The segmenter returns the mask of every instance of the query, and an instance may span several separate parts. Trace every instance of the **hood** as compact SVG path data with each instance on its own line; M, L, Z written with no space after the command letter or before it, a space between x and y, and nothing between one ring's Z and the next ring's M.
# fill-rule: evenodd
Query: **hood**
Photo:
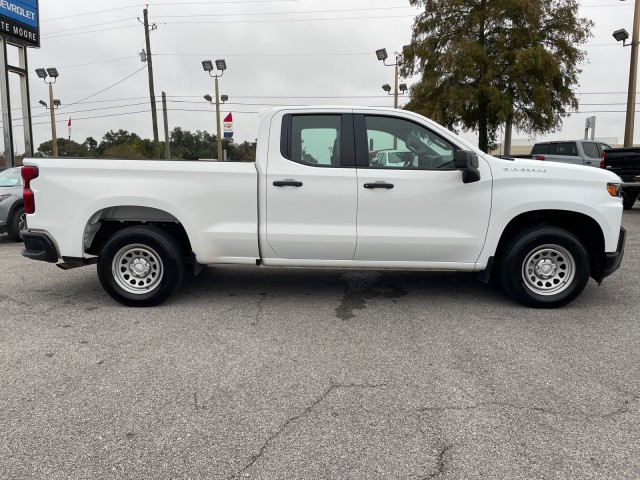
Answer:
M4 195L8 194L13 195L18 197L22 197L23 195L23 186L5 186L7 187L0 186L0 195Z
M503 159L490 156L485 157L493 167L497 167L506 174L511 172L516 173L537 173L548 174L554 177L569 180L588 180L609 182L616 183L622 183L621 178L614 173L607 170L595 167L556 162L551 162L529 159Z

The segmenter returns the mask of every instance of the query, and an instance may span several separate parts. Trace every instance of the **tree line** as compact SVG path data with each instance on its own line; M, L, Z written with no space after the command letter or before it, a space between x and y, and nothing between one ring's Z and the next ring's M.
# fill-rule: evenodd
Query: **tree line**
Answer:
M120 129L116 131L111 130L105 134L100 142L91 137L87 137L82 143L62 138L58 139L58 156L65 157L119 158L124 159L152 159L156 158L154 145L153 141L139 136L135 133ZM170 154L172 159L196 160L201 159L211 159L217 156L217 149L216 136L205 131L198 130L194 132L177 127L170 132ZM238 143L230 139L222 139L223 148L227 153L227 159L235 161L255 161L256 149L256 142L246 142ZM41 144L34 156L43 157L52 155L52 140ZM160 142L160 158L165 158L165 142Z

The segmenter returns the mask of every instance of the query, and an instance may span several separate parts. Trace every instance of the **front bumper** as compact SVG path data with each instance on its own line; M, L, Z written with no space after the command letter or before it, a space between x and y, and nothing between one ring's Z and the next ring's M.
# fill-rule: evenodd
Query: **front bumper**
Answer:
M58 261L59 257L57 250L53 242L46 234L38 232L30 232L24 231L21 233L25 249L21 252L23 256L31 259L55 263Z
M624 249L626 238L626 230L621 226L618 244L616 252L610 253L605 253L605 261L602 276L604 278L610 275L616 271L619 267L621 263L624 253Z

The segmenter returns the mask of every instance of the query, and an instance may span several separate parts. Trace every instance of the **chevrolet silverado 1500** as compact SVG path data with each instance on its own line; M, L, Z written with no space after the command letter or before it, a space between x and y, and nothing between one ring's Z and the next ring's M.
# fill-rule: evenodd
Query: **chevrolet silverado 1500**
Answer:
M163 161L42 158L24 160L23 173L27 227L21 232L25 243L24 256L69 268L97 262L97 273L104 290L117 301L130 306L152 306L164 301L176 291L186 273L208 264L245 264L270 266L437 270L478 272L483 282L495 277L507 293L522 304L535 307L560 307L581 294L591 276L598 283L618 268L623 254L625 235L621 225L620 177L606 170L557 163L493 158L429 119L407 111L375 108L315 107L271 108L261 114L256 162ZM375 153L385 150L412 152L402 155L402 163L379 163Z

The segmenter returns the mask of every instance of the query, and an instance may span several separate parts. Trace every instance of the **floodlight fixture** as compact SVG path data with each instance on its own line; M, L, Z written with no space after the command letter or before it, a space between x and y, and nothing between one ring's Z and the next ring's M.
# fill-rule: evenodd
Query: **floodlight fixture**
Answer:
M406 84L407 83L402 83L399 85L399 89L402 94L405 94L403 93L407 92L408 88Z
M620 41L625 42L629 37L629 35L626 29L622 28L613 32L613 36L619 43Z
M210 60L204 60L206 61L202 61L202 64L204 71L210 72L213 71L213 62Z
M42 100L40 100L39 103L40 104L46 108L48 107L47 103Z
M376 51L376 55L378 60L380 61L384 61L389 57L385 48L377 50Z
M61 105L61 101L59 99L55 99L54 98L53 103L56 108L60 106Z
M55 79L56 78L60 75L59 74L56 68L47 68L46 70L49 76Z
M383 84L382 87L383 90L388 93L391 91L391 86L388 84Z
M227 69L226 61L223 59L217 59L215 62L217 70L224 71Z
M213 99L211 96L211 95L206 94L205 96L204 94L204 99L209 102L211 103Z
M43 68L39 68L35 70L38 77L43 79L47 77L48 75L45 69Z
M224 104L229 99L228 95L221 95L221 100Z

